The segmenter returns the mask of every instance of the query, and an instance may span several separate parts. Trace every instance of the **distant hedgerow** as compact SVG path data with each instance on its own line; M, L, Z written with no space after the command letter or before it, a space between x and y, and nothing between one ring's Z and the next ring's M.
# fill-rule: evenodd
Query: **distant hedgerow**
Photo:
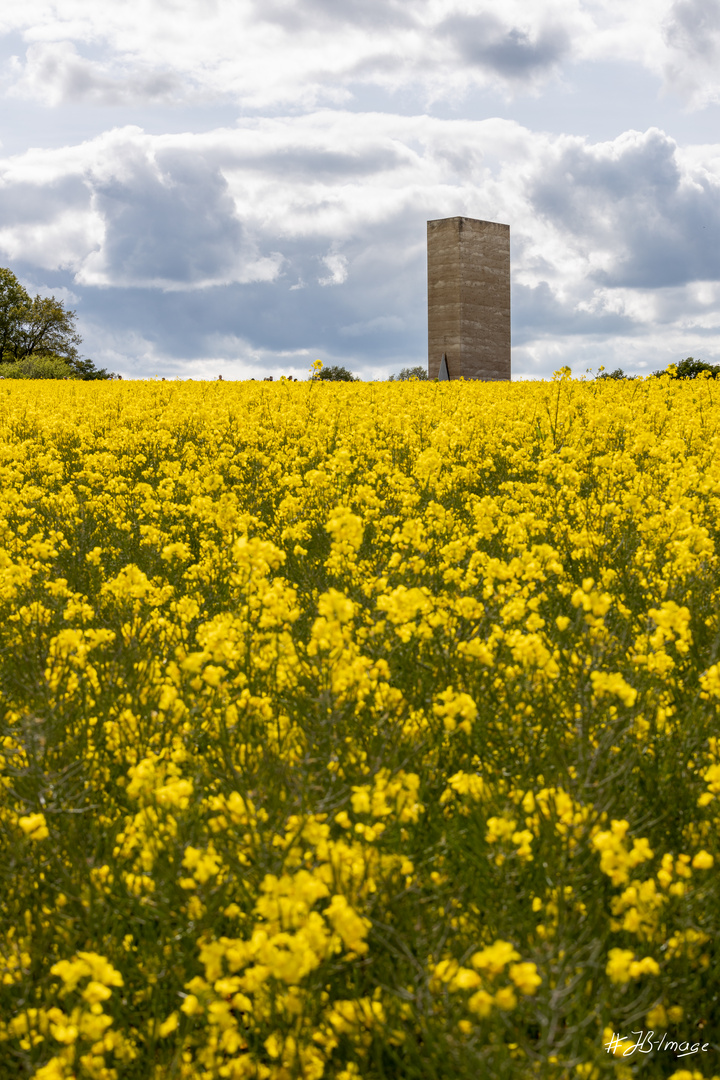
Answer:
M402 368L400 373L389 375L389 381L407 381L415 379L420 380L428 380L428 374L426 368L418 365L418 366Z
M73 379L78 378L69 362L57 356L29 356L24 359L9 363L0 363L0 377L12 379Z

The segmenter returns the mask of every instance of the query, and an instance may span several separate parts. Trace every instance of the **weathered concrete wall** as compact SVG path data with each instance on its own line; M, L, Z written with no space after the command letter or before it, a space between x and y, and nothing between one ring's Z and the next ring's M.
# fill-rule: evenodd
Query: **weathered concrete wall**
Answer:
M510 230L508 225L461 217L427 221L428 286L428 373L430 378L437 378L443 352L446 356L450 379L510 380L511 376L510 303Z

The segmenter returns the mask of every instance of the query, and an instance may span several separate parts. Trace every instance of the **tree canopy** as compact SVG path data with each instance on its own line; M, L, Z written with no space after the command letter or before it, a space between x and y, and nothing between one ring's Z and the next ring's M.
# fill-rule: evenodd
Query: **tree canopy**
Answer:
M675 371L671 373L671 377L677 379L692 379L696 378L704 372L708 372L710 377L717 378L720 374L720 365L713 365L701 360L697 360L692 357L687 357L679 362L676 366Z
M613 372L608 372L604 370L600 370L597 375L596 378L600 380L633 380L636 376L626 375L622 368L616 368Z
M358 377L354 376L349 370L344 367L337 365L332 365L327 367L321 367L315 377L320 380L327 381L360 381Z
M416 367L404 368L398 373L389 376L389 381L407 381L415 379L420 380L428 380L428 374L426 368L422 366L414 366Z
M11 365L35 358L54 358L63 362L72 370L72 377L86 380L111 378L112 374L96 367L92 361L80 356L78 348L82 340L75 326L76 313L65 309L64 303L54 297L30 296L14 274L8 268L0 268L0 359L3 365Z

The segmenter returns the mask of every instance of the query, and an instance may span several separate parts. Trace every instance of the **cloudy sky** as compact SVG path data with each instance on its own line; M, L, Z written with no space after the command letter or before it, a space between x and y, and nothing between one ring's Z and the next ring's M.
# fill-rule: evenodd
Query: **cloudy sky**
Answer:
M303 0L26 0L0 13L0 265L10 266L32 293L55 294L76 310L87 356L127 377L304 375L316 356L372 379L427 360L426 220L458 214L511 224L513 266L513 378L545 378L565 363L578 375L601 364L642 374L689 355L720 362L720 0Z

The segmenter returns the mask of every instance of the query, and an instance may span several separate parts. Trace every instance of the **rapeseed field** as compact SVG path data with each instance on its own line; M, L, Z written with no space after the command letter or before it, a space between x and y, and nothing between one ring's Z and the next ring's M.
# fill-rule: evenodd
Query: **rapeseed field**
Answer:
M720 772L720 390L712 380L574 381L563 371L546 383L5 383L0 390L0 875L0 1077L45 1080L390 1080L676 1077L685 1080L720 1074L718 980Z

